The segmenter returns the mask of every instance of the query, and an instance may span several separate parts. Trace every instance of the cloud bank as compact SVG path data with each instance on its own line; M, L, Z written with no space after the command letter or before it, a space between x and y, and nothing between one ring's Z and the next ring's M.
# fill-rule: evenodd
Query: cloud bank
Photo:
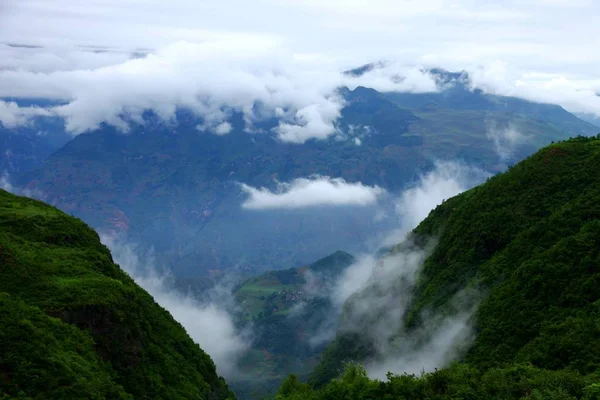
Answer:
M263 209L293 209L320 206L363 206L375 203L386 191L378 186L367 186L360 183L350 183L341 178L334 178L323 176L315 176L310 178L298 178L289 183L278 183L276 190L272 191L267 188L255 188L245 184L241 184L241 188L248 196L242 207L248 209L258 210Z
M306 60L289 51L273 40L223 40L202 43L178 42L159 49L143 58L133 58L117 64L90 69L62 70L46 72L36 72L19 69L0 69L0 97L44 98L65 101L65 105L49 108L44 112L65 118L67 130L74 134L97 128L100 123L105 122L127 132L130 120L143 124L142 113L151 109L166 121L174 120L176 108L187 108L203 121L201 128L219 134L227 134L231 129L228 119L234 111L243 113L247 129L252 130L253 122L276 117L281 121L274 131L280 140L295 143L302 143L311 138L322 139L336 133L335 123L345 102L337 93L339 87L362 85L381 89L405 91L435 91L436 85L432 78L417 68L397 66L360 77L353 77L342 74L339 66L325 60ZM16 109L12 105L9 111L15 120L29 111ZM393 80L392 76L403 76L403 80Z
M600 27L595 17L600 11L600 3L590 0L539 0L486 2L438 0L398 3L390 0L358 1L255 1L250 9L242 0L227 0L212 4L190 0L172 0L167 7L161 0L145 0L143 8L137 0L105 0L82 5L66 0L47 2L31 0L9 0L0 7L0 98L48 98L66 101L67 105L47 110L66 119L68 131L77 134L105 122L126 130L128 120L139 118L143 109L151 109L169 121L177 107L187 107L203 119L208 130L225 135L231 110L243 112L249 131L257 118L284 117L274 131L282 141L301 143L311 138L324 138L335 133L335 123L343 103L336 93L337 87L362 85L382 91L437 91L434 82L422 69L437 67L470 72L471 86L492 93L563 105L570 111L600 115L600 76L597 69L600 55L590 51L587 39L600 36ZM342 71L382 59L386 62L358 78L344 75ZM26 112L10 109L13 123L23 123Z

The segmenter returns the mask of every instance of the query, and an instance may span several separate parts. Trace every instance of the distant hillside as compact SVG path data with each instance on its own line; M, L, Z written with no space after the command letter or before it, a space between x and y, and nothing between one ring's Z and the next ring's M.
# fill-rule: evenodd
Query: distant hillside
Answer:
M214 364L178 323L113 262L108 249L100 243L98 235L84 223L52 207L37 201L12 195L0 189L0 398L53 399L233 399L223 379L217 376Z
M245 281L234 290L236 302L242 306L246 318L256 319L261 312L263 317L274 313L282 315L288 314L294 305L306 299L307 294L292 295L295 293L302 292L309 279L315 281L311 284L317 287L321 285L323 289L347 267L355 261L354 257L342 251L338 251L307 266L298 268L270 271Z
M329 291L336 278L350 265L356 260L348 253L338 251L307 266L302 267L268 272L244 282L234 290L235 302L241 308L240 321L251 322L254 336L252 346L242 359L240 365L241 372L245 375L243 379L229 382L241 399L257 399L272 393L287 374L293 372L305 377L313 369L326 342L316 343L310 342L320 331L335 321L336 312L328 298Z
M600 386L583 387L600 381L600 308L600 183L600 137L594 138L578 138L549 146L509 170L490 179L484 184L446 201L435 209L413 232L411 240L418 243L436 237L436 244L420 272L400 329L394 336L394 342L401 343L427 323L427 316L435 312L451 317L457 310L452 299L467 288L478 293L481 298L474 317L474 341L457 365L422 377L394 377L386 383L370 382L356 370L342 380L333 382L318 394L304 394L304 398L332 398L323 395L328 391L359 389L343 388L345 380L363 385L363 395L375 398L392 393L418 399L478 398L535 399L599 398ZM354 332L339 333L335 342L325 351L322 362L313 375L313 384L322 385L338 375L345 361L372 361L381 356L373 353L374 343L370 342L368 328L360 327ZM392 251L392 255L404 251L401 244ZM404 286L391 284L391 297L395 288ZM360 294L347 304L361 299ZM380 310L372 309L375 318Z

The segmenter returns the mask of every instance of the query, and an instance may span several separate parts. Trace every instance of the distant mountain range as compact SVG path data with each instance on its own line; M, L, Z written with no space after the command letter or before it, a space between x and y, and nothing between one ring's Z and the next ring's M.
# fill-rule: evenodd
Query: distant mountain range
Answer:
M574 136L595 134L599 129L554 105L532 103L521 99L490 95L468 88L468 78L461 74L439 75L442 91L428 94L381 93L369 88L339 89L347 104L336 124L338 133L326 140L312 140L302 145L279 142L270 131L278 122L274 120L261 121L255 128L263 133L245 133L242 115L234 114L230 120L232 132L220 136L196 130L199 121L190 111L178 110L176 125L164 122L151 112L146 112L144 125L131 121L131 131L124 134L109 126L77 136L66 143L65 132L55 126L47 135L36 136L33 131L50 123L40 118L26 130L26 136L11 132L0 162L18 185L43 192L43 199L80 218L101 230L125 233L130 240L154 248L160 261L170 266L176 275L191 277L215 277L227 270L236 269L244 274L306 263L342 248L354 253L372 250L382 233L396 226L391 198L383 198L377 206L355 207L327 207L293 210L247 210L240 207L246 198L239 184L275 189L276 181L283 182L318 174L381 187L393 195L412 183L437 160L460 160L490 172L498 172L550 142Z

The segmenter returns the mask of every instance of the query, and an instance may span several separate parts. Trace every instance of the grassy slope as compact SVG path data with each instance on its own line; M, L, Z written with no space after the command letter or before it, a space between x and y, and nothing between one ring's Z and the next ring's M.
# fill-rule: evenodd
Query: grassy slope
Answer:
M179 324L113 262L108 249L101 244L96 233L82 222L40 202L15 196L0 190L0 318L3 328L0 334L0 393L41 398L148 398L181 399L228 398L230 394L223 380L217 376L213 362L189 337Z
M493 368L509 368L516 363L530 363L536 368L555 370L568 369L582 376L598 371L600 367L600 282L600 163L600 140L580 138L549 146L506 172L492 178L486 183L447 201L436 209L415 230L415 235L439 238L436 248L426 261L410 308L405 317L408 327L418 326L420 311L431 308L449 312L449 300L461 289L470 286L478 287L485 294L476 314L476 340L463 361L480 372ZM369 355L369 346L355 338L340 336L328 350L315 376L315 382L322 383L335 374L344 359L360 359Z

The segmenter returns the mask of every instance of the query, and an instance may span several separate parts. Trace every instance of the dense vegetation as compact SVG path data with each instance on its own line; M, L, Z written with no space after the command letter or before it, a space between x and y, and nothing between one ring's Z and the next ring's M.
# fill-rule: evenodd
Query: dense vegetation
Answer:
M0 398L71 399L103 399L107 398L140 399L218 399L233 398L223 379L218 377L213 362L191 339L177 322L113 262L108 249L100 243L98 235L82 222L38 201L15 196L0 189Z
M501 400L515 399L524 400L600 400L600 374L584 376L570 370L556 371L536 368L530 364L516 364L503 368L492 368L483 372L468 364L454 364L447 368L418 376L405 374L401 375L388 374L387 381L372 380L368 378L364 369L358 365L348 364L340 377L331 381L325 386L316 390L305 383L301 383L295 375L289 376L280 388L275 400L376 400L436 400L459 399L476 400L480 399Z
M281 387L279 398L313 398L317 399L366 398L447 399L455 398L528 399L600 399L600 254L600 163L600 138L580 138L549 146L502 174L495 176L482 185L446 201L432 212L413 232L413 239L436 237L438 243L425 262L414 290L410 306L404 315L403 331L396 333L400 338L423 324L423 310L432 310L449 315L454 312L452 298L464 288L475 288L483 296L474 316L476 336L472 345L457 365L420 376L388 375L388 382L370 381L358 367L350 366L342 377L323 386L317 392L292 377ZM367 335L341 334L325 353L312 381L318 386L338 375L343 363L350 360L363 361L372 356Z

